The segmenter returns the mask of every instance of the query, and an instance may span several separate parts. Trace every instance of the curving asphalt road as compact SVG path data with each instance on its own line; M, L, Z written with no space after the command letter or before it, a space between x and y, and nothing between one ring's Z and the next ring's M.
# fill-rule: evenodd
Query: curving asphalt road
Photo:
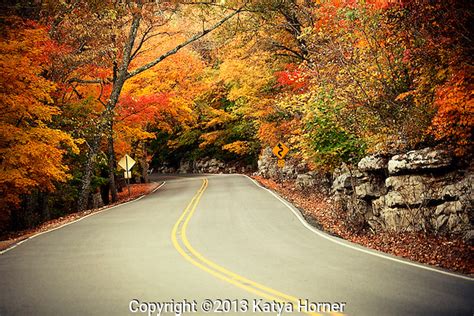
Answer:
M312 229L302 221L298 213L267 190L258 186L250 179L242 175L202 176L168 177L164 186L145 198L102 212L56 230L38 236L0 255L0 315L158 315L158 308L192 311L184 315L203 315L206 308L228 310L234 315L277 315L279 310L287 308L282 315L309 314L313 312L323 315L474 315L474 280L442 271L416 265L370 251Z

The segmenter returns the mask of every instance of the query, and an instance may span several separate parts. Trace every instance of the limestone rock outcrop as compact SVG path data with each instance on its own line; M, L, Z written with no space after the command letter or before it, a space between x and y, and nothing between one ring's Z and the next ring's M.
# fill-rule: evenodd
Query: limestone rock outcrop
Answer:
M346 170L335 173L332 188L333 194L350 216L359 216L375 231L385 230L396 231L429 231L437 233L461 233L468 239L472 241L473 235L473 226L474 174L472 166L466 170L460 170L453 166L453 159L448 152L427 148L420 150L415 150L404 154L387 157L376 155L363 158L358 164L358 168L354 170Z

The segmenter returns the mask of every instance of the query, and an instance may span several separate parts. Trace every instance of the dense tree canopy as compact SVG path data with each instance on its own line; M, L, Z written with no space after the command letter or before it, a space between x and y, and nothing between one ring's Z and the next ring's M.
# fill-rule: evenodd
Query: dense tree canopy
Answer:
M53 103L53 96L57 91L57 87L54 82L45 78L43 74L47 71L51 55L61 48L49 38L46 29L33 22L24 22L18 19L9 19L9 26L4 29L4 40L0 44L0 68L2 75L1 81L0 108L1 117L0 126L0 137L1 169L0 188L1 194L0 203L7 207L14 207L20 204L20 195L29 193L32 189L47 190L54 190L55 182L69 180L68 167L63 161L68 152L77 153L77 147L73 138L67 133L52 126L53 117L60 115L61 109Z
M287 0L200 2L172 1L147 2L135 1L54 1L7 2L2 9L0 55L1 80L0 85L0 171L0 209L4 220L8 220L11 209L23 210L25 200L39 192L51 192L50 201L58 215L89 207L92 195L102 189L104 202L114 201L123 176L117 169L117 158L128 152L140 162L133 175L145 180L149 165L178 164L180 160L210 157L255 164L261 149L282 140L292 146L294 158L307 159L314 168L329 170L343 163L354 163L367 152L395 152L427 145L448 148L464 159L471 156L474 105L472 95L472 6L471 1L382 1L309 1Z

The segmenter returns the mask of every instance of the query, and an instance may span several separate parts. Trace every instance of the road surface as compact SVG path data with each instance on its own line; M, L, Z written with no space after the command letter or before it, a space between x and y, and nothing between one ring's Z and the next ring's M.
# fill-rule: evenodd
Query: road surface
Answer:
M38 236L0 255L0 315L157 315L159 309L193 311L184 315L203 315L206 308L230 311L225 315L276 315L283 309L283 315L309 314L332 315L473 315L474 280L407 264L309 229L291 209L267 190L256 185L251 179L241 175L203 176L170 177L159 190L139 200L107 210L56 230Z

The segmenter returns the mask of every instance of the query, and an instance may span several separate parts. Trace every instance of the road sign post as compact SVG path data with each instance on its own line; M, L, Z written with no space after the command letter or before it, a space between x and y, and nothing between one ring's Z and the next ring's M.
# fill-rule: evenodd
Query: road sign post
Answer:
M127 153L117 164L125 170L124 175L125 178L129 196L130 197L131 195L129 183L129 179L131 178L131 169L135 164L136 163Z
M278 159L277 164L277 165L279 168L283 168L285 165L285 160L283 159Z
M131 195L130 188L129 183L130 185L129 180L130 182L128 175L129 171L128 162L127 156L124 157L126 157L125 162L126 160L126 170L125 168L127 175L126 181L128 192L129 198Z

